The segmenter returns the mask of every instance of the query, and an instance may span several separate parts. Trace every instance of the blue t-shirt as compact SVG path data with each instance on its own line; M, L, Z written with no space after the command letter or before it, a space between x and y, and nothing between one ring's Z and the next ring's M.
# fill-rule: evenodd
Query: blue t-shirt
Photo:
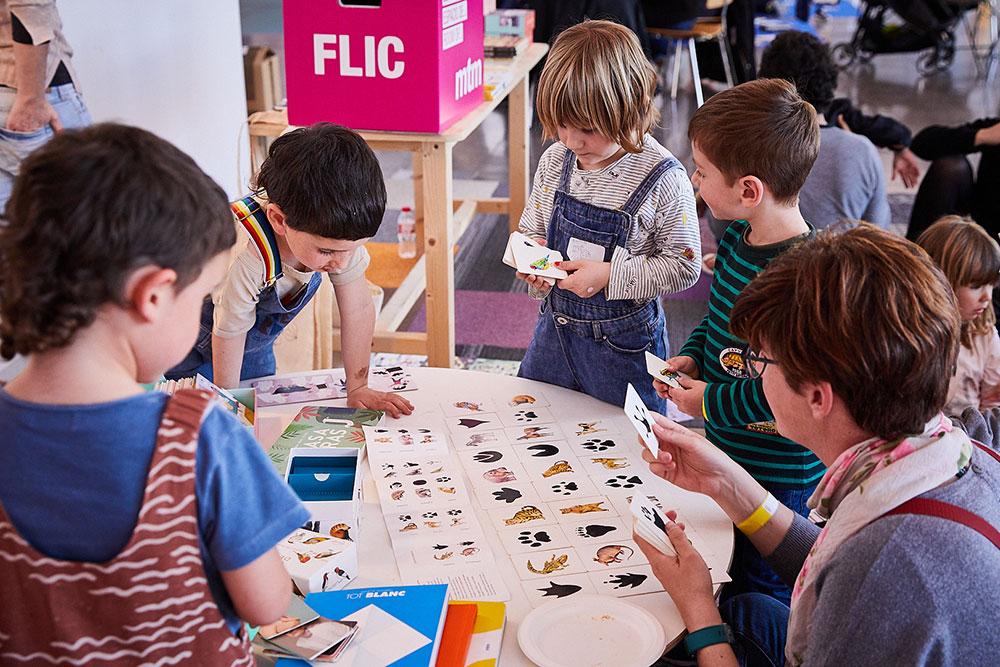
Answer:
M135 528L159 425L168 396L157 391L108 403L66 406L31 403L16 399L0 389L0 501L18 532L38 551L57 559L96 562L109 561L125 547ZM241 625L219 573L248 565L309 519L309 513L276 472L262 448L234 416L218 406L208 412L202 424L196 456L196 497L201 555L212 594L233 633Z

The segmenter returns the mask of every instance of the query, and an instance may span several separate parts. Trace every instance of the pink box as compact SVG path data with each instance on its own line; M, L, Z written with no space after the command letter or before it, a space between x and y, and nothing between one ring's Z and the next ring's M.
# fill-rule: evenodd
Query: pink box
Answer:
M358 129L439 133L483 102L483 4L478 0L284 0L284 41L289 123L304 126L320 121L330 121Z

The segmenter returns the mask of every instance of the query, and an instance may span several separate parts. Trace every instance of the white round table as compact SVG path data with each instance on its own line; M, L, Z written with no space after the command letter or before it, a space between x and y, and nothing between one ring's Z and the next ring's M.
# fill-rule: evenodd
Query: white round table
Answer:
M635 442L635 456L639 455L641 446L621 407L608 404L584 394L556 386L515 377L452 369L430 368L408 368L418 389L401 394L414 404L414 413L396 420L387 416L385 425L393 427L440 425L443 419L442 402L460 394L497 397L541 393L548 401L558 423L603 419L615 423L619 432ZM733 524L715 502L706 496L684 491L657 477L656 487L644 489L647 495L655 495L695 526L700 539L711 553L710 566L728 571L733 549ZM350 587L393 586L401 583L370 468L366 463L363 491L364 504L359 544L359 576ZM507 617L500 662L505 667L532 664L518 646L517 638L520 622L532 608L513 569L502 564L508 558L484 510L477 507L480 522L499 563L502 576L512 598L507 603ZM685 628L677 610L667 593L657 592L623 598L652 612L663 626L668 648L683 636ZM305 404L290 404L259 409L259 436L263 447L269 448L284 428ZM308 402L323 405L346 405L346 399Z

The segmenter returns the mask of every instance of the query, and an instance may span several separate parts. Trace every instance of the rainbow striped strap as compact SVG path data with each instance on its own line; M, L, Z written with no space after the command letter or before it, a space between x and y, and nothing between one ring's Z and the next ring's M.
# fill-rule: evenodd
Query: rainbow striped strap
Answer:
M247 231L263 263L265 271L262 290L269 287L282 277L281 262L276 237L263 209L253 196L248 196L231 203L230 207L237 220Z

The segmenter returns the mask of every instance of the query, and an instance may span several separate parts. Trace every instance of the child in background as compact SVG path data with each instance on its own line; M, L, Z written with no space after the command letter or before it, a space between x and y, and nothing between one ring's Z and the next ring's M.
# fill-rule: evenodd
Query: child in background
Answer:
M377 157L360 136L348 128L323 122L285 134L274 141L257 177L255 193L230 205L235 216L251 237L232 265L222 289L204 304L200 337L186 358L165 375L172 380L200 373L222 387L236 387L240 380L275 374L274 340L315 295L325 271L334 287L342 326L342 355L347 378L348 406L388 411L394 417L412 412L412 405L404 397L370 389L367 384L375 313L364 272L371 260L363 244L378 231L386 205L386 191Z
M7 604L0 605L0 664L22 664L32 654L39 664L80 663L112 653L114 665L156 664L253 665L241 619L256 625L275 621L288 608L290 581L273 546L310 517L249 432L205 391L184 389L171 396L141 389L185 355L196 338L202 302L224 276L235 233L225 194L187 155L143 129L107 124L62 132L24 161L5 214L9 223L0 233L0 355L32 354L26 369L0 391L0 582Z
M551 49L538 84L536 110L547 137L559 140L541 155L529 200L520 220L520 230L562 253L568 260L558 266L570 274L552 289L539 277L516 274L527 281L530 294L544 303L518 375L575 389L616 405L623 405L628 381L636 387L648 407L664 411L666 402L658 398L647 380L644 351L665 358L668 353L664 315L657 297L688 288L696 282L700 271L700 239L692 187L681 164L648 134L658 115L652 104L657 75L644 56L636 36L625 27L606 21L585 21L562 32Z
M743 467L780 501L802 515L808 515L806 501L825 472L822 462L810 451L780 435L774 427L772 411L763 392L761 380L749 373L747 343L730 335L729 314L737 296L769 262L789 248L812 237L816 230L804 220L797 206L798 194L819 151L820 131L814 108L799 97L793 84L781 79L758 79L714 95L692 115L688 132L697 169L691 179L712 212L719 220L733 220L720 242L709 300L709 310L678 355L666 361L671 369L691 375L677 389L654 380L657 393L674 401L683 413L704 418L707 438ZM771 594L789 604L791 591L767 565L749 542L739 534L728 591L741 592L754 591Z
M917 242L931 257L947 277L955 293L962 323L961 342L956 363L956 370L949 387L949 398L943 412L959 417L966 408L985 410L1000 405L1000 338L995 327L996 319L991 303L992 292L1000 278L1000 246L982 227L969 219L956 216L945 216L922 232Z

